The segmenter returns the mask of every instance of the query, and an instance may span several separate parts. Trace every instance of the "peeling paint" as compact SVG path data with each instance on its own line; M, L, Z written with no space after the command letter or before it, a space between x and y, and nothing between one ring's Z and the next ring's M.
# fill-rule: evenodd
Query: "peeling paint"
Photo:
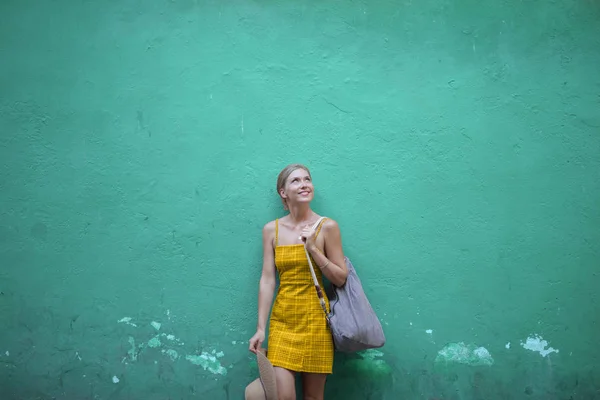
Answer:
M112 378L112 382L115 383L115 384L120 382L119 378L117 376L113 376Z
M162 344L159 338L159 336L156 336L154 337L148 341L147 346L153 348L160 347Z
M163 355L164 354L166 354L172 359L170 360L174 361L180 357L176 350L169 349L167 350L162 350Z
M129 336L128 341L131 347L129 351L128 350L128 355L131 361L136 361L137 359L137 353L138 353L135 345L135 341L133 337Z
M170 341L174 341L179 345L184 345L184 343L179 339L174 336L175 335L163 333L162 332L161 336L166 338L166 339Z
M521 342L521 346L526 349L529 350L540 353L541 357L545 357L549 354L554 352L557 353L560 351L551 347L545 348L550 344L539 335L534 335L527 338L525 343Z
M380 378L390 376L392 372L392 370L385 360L381 359L384 355L384 353L375 349L370 349L357 353L360 359L349 360L346 365L350 368L354 369L357 373L374 378Z
M130 317L124 317L116 322L120 323L124 323L131 326L136 327L138 326L136 324L131 322L132 318Z
M152 320L151 324L157 331L160 330L161 326L161 323L153 321Z
M510 349L511 344L509 341L505 346L506 349Z
M478 347L474 345L466 345L462 342L458 343L450 343L440 350L435 360L437 362L456 363L465 364L473 366L482 365L493 365L494 361L491 355L487 349L483 347Z
M187 355L186 360L190 361L192 364L200 366L204 369L214 374L227 375L227 369L223 367L218 359L224 356L223 352L217 352L213 350L212 354L203 351L200 355Z

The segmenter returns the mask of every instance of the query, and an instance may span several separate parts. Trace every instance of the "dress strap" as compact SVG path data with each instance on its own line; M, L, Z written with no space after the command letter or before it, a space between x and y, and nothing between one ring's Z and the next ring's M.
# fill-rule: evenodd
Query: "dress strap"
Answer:
M276 219L275 222L275 247L277 247L278 243L278 219Z
M322 219L322 220L318 226L316 230L315 236L315 240L317 238L325 221L328 219L326 217Z

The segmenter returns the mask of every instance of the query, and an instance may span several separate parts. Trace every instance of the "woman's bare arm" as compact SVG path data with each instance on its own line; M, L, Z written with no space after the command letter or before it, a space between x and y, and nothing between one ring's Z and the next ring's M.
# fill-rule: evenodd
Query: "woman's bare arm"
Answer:
M257 330L265 331L269 313L273 301L273 297L276 284L276 275L275 270L273 240L275 229L274 222L268 222L263 228L262 240L263 244L263 267L259 285L258 306L258 317Z
M316 264L315 267L319 267L324 275L328 278L330 282L336 286L340 287L344 285L348 274L348 270L345 261L342 245L340 228L336 221L328 218L324 223L321 229L324 237L324 248L325 254L322 253L316 245L308 249Z

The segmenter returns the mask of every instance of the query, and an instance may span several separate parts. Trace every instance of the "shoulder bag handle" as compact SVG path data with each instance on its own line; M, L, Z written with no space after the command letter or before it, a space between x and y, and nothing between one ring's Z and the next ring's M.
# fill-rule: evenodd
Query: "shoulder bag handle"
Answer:
M304 247L308 262L311 274L317 294L319 298L320 303L323 310L327 319L329 319L329 315L327 311L326 305L321 287L317 279L311 259L310 254L309 254L305 243ZM313 230L317 228L319 225L326 217L320 217L313 227Z

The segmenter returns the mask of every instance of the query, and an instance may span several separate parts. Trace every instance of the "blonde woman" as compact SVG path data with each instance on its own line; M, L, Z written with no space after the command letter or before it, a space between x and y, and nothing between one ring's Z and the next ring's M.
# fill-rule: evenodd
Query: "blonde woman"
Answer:
M269 329L267 356L275 368L279 400L296 399L295 374L302 374L302 387L305 400L323 400L326 377L332 373L334 348L332 337L319 301L311 275L305 251L305 245L311 257L319 283L323 288L323 275L334 285L341 286L345 283L348 273L345 262L339 226L334 220L326 218L318 226L314 226L320 216L311 209L310 204L314 197L314 187L309 169L301 164L292 164L282 169L277 180L277 191L288 214L282 218L267 223L263 229L263 266L259 286L257 331L250 340L249 349L255 353L260 349L264 340L268 314L272 306ZM280 286L273 304L273 298L278 273ZM325 298L328 311L330 302Z

